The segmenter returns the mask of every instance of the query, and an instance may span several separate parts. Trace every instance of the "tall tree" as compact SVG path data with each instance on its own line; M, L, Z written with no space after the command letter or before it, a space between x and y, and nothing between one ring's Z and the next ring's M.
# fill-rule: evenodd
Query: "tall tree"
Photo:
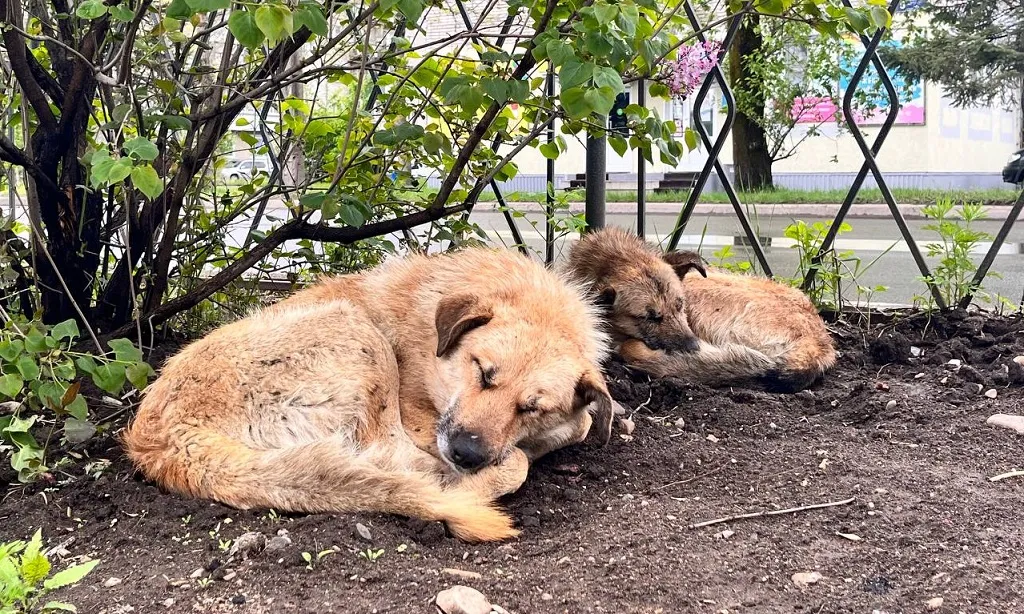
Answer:
M954 104L966 107L1000 103L1024 113L1024 3L1018 0L959 1L939 0L923 4L909 16L914 17L924 16L923 25L914 25L918 20L910 20L909 34L903 47L882 49L884 61L911 77L921 78L942 84Z

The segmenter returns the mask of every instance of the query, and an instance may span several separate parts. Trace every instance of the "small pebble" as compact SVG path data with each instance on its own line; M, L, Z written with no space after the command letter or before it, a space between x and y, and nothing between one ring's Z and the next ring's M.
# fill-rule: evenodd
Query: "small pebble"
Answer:
M727 539L734 535L734 531L729 530L725 530L716 534L715 533L715 537L721 539Z
M372 541L372 534L366 526L361 523L356 523L355 528L357 533L359 537L366 541Z
M635 425L634 421L628 418L619 418L619 426L622 431L627 435L631 435L635 429Z
M197 568L188 576L192 579L197 579L203 577L206 572L205 568Z
M266 544L266 538L262 533L256 532L249 532L242 535L234 541L228 552L229 558L240 555L244 561L251 555L255 555L262 551Z
M545 601L549 601L553 599L553 596L549 593L543 593L541 597L541 599Z
M442 614L489 614L492 610L491 604L482 593L470 587L460 585L456 585L439 593L434 600L437 610Z
M246 599L244 595L236 594L231 599L231 603L237 605L241 605L246 603Z
M713 434L709 434L708 436L707 434L707 440L710 442L714 443L718 443L719 439L714 435Z
M111 588L116 586L122 583L122 579L117 577L109 577L102 585L107 588Z
M287 549L292 543L291 539L284 535L280 535L273 538L267 543L266 550L269 552L278 552Z
M938 610L943 606L944 600L942 597L937 597L929 600L925 603L927 611L934 611Z
M685 424L685 420L681 418L679 418L674 422L674 426L675 426L680 429L684 428Z
M993 388L988 390L983 395L990 399L994 399L998 396L997 390Z
M1022 434L1024 434L1024 416L1001 414L996 414L987 419L987 423L991 425L1010 429Z
M169 598L160 603L164 606L164 607L169 608L173 607L175 603L175 599L171 598Z
M889 400L886 405L885 408L887 410L891 410L895 409L897 405L897 401L895 400Z
M794 574L791 578L792 582L798 587L803 588L818 582L824 578L819 572L800 572Z

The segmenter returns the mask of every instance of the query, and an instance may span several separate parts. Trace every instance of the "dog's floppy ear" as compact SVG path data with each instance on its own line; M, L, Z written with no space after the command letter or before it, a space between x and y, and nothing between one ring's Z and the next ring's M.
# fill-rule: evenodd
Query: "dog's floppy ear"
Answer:
M703 277L707 278L707 272L704 266L703 260L698 253L690 251L676 251L663 254L663 260L669 264L674 270L680 279L684 278L687 273L692 269L697 270Z
M596 303L599 307L608 308L613 306L617 295L616 290L609 286L596 289L598 293L597 296Z
M610 441L613 417L613 402L604 383L599 376L595 379L594 375L587 373L582 376L576 386L575 391L574 408L578 410L589 406L593 419L592 432L595 432L602 445L606 445Z
M436 356L441 357L448 353L458 342L463 335L473 329L487 324L493 317L493 313L490 307L481 303L478 297L468 294L459 294L442 298L438 305L435 318L438 340Z

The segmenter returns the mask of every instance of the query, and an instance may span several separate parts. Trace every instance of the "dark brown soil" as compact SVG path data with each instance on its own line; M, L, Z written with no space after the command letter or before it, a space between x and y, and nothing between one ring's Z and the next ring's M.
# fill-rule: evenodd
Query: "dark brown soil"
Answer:
M0 539L25 538L41 526L50 545L67 541L68 560L85 554L103 561L88 579L60 596L79 605L79 612L433 612L432 599L442 588L461 583L478 588L493 602L514 613L581 612L829 612L925 612L928 599L944 598L939 612L1011 613L1024 611L1024 477L991 482L990 477L1024 467L1024 436L984 423L992 413L1022 413L1024 371L1010 361L1024 352L1024 334L1019 320L968 318L930 319L918 316L872 328L835 325L842 356L838 368L811 392L784 396L744 390L712 390L676 381L648 382L613 363L609 368L614 395L632 411L636 427L631 438L617 432L608 448L582 447L558 452L536 466L527 485L506 503L525 529L522 538L503 544L469 546L446 536L443 526L378 515L331 515L280 517L178 498L137 479L111 439L96 440L80 451L113 463L98 479L84 476L86 458L63 468L58 484L14 490L0 506ZM253 530L270 537L285 529L294 545L229 563L219 544ZM687 525L727 515L849 500L853 502L825 509L734 521L695 530ZM824 578L804 589L794 584L793 574L818 571ZM444 573L445 567L481 574L467 579ZM355 533L357 521L370 528L372 544ZM374 562L359 554L370 549L383 551ZM964 362L958 372L947 362L953 357ZM978 389L999 392L990 400Z

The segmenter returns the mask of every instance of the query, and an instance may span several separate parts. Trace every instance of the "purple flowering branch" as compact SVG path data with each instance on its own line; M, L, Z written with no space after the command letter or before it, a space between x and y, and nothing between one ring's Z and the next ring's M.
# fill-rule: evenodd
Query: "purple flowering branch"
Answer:
M678 47L678 59L665 62L662 77L669 90L672 97L680 100L688 98L701 84L717 63L722 49L721 43L715 41L699 42Z

